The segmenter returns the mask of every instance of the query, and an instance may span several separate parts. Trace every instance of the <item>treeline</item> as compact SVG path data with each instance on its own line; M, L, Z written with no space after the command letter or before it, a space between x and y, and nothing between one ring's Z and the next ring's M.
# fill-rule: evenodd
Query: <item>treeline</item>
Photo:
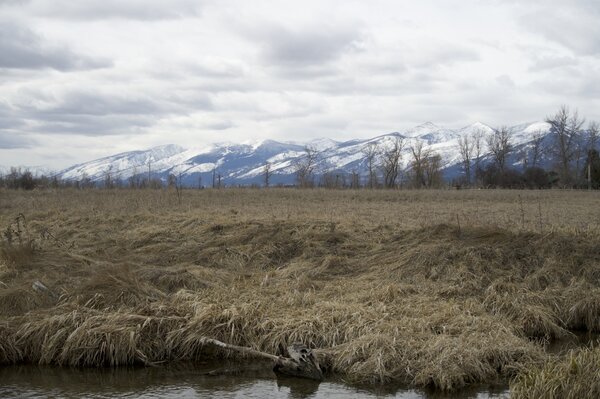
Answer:
M458 144L463 175L454 181L456 186L481 187L527 188L548 188L552 187L600 189L600 159L598 149L599 124L593 120L584 129L585 119L580 117L577 111L571 112L568 107L563 106L553 115L545 119L550 126L550 130L546 135L543 131L534 132L529 143L519 148L513 146L512 133L507 127L501 127L488 134L481 131L460 138ZM546 168L542 168L542 159L547 159Z
M35 188L57 188L64 187L70 183L62 181L56 177L51 177L43 175L34 175L30 170L26 169L12 167L8 173L4 174L0 173L0 188L17 189L31 190Z
M60 179L57 175L34 174L28 169L11 167L9 172L5 174L0 173L0 188L30 190L34 189L67 188L85 189L94 188L105 188L109 189L118 188L149 188L158 189L166 186L159 178L146 178L139 175L135 175L125 179L121 179L119 175L114 175L109 172L105 173L102 180L98 181L94 181L85 174L79 179Z
M319 154L315 148L306 146L304 155L296 166L297 186L305 187L396 188L439 188L444 186L486 188L583 188L600 189L600 157L597 149L599 129L597 122L591 122L584 128L585 120L579 117L577 111L572 112L564 105L556 114L545 119L550 126L550 132L535 131L527 144L517 147L513 143L513 134L509 128L501 127L489 132L479 130L459 138L456 149L460 155L460 176L448 181L444 180L442 171L449 165L443 163L441 156L418 140L408 141L400 137L385 144L368 143L363 149L362 170L366 170L366 175L354 171L349 175L343 172L318 172ZM270 165L266 164L264 174L265 178L264 185L269 186ZM546 160L546 168L542 168L542 160ZM402 159L408 153L408 159Z
M373 142L367 144L363 149L363 169L367 171L366 175L356 170L349 173L338 171L328 171L320 172L316 169L319 162L319 152L313 147L309 146L305 147L305 155L296 163L296 179L298 187L353 188L432 188L440 188L447 185L442 171L445 166L440 155L431 150L424 147L424 143L419 141L409 146L404 138L396 137L383 146ZM406 148L410 151L411 156L407 167L403 167L404 163L403 153ZM269 186L270 165L266 164L264 174L265 178L264 185Z

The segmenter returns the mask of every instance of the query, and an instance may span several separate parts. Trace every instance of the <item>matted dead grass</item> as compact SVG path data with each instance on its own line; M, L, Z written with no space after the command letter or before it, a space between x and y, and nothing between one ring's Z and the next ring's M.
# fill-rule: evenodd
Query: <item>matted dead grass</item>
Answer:
M0 192L0 228L22 212L35 249L26 258L0 258L0 363L26 362L80 366L112 366L238 355L203 346L204 336L281 355L290 342L301 341L319 350L322 365L349 381L372 383L399 382L451 391L475 383L505 380L542 365L549 357L535 339L561 339L575 329L600 331L600 219L597 193L567 192L455 191L333 191L283 190L221 190L185 191L181 206L171 191L110 191ZM43 281L51 292L33 292L29 287L35 280Z
M541 367L537 367L531 370L524 371L511 385L511 397L518 399L594 399L600 397L600 347L592 347L572 351L562 358L552 358Z

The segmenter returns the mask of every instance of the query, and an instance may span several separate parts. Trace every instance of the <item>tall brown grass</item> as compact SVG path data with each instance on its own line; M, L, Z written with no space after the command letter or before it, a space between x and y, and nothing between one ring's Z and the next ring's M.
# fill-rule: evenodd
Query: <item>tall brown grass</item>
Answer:
M538 342L567 337L573 329L600 330L600 240L596 194L575 192L445 191L336 191L275 189L271 190L183 190L180 199L170 191L91 190L87 191L1 192L0 229L23 212L36 249L25 259L0 255L0 363L25 362L81 366L112 366L128 364L155 364L167 361L237 355L204 345L204 336L281 355L290 343L300 341L317 349L321 364L350 381L373 383L400 382L450 391L470 384L511 378L542 365L549 357ZM41 280L54 295L33 290L32 282ZM540 230L539 207L543 218Z
M592 399L600 397L600 348L593 347L570 351L566 357L551 359L541 367L523 372L511 385L511 397L518 399Z

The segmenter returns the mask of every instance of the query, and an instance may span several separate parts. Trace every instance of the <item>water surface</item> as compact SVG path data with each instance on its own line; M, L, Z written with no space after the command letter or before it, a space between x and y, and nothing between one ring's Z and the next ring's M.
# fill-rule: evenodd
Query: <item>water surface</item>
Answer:
M223 399L238 398L295 399L314 398L392 398L415 399L496 399L509 397L508 385L478 385L450 394L412 389L397 386L369 387L348 385L341 379L332 378L320 383L304 379L278 378L271 370L270 363L259 361L243 364L224 361L212 361L204 363L178 363L156 367L85 369L26 365L0 367L0 398L158 398L175 399L210 398ZM549 353L563 354L573 349L598 343L599 334L580 333L571 335L565 339L544 346Z
M507 386L492 387L488 386L473 387L452 395L393 387L358 387L349 385L340 380L329 380L319 383L304 379L278 378L269 370L269 364L259 363L245 366L243 372L238 365L222 363L191 364L191 363L180 364L156 367L101 369L83 369L35 366L12 366L0 368L0 398L143 398L215 398L219 399L240 398L315 398L403 398L407 399L478 398L508 398Z

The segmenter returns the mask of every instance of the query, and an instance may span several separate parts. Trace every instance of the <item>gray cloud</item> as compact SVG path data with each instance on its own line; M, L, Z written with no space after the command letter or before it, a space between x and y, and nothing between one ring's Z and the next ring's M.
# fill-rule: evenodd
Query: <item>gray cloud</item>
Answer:
M79 135L86 136L100 136L130 134L139 134L144 132L146 128L150 127L156 123L157 118L143 115L106 115L102 116L92 115L59 115L55 117L49 117L45 119L39 118L36 125L30 129L34 132L42 132L48 134Z
M480 60L480 56L478 52L463 45L454 43L438 42L433 46L422 48L420 48L415 57L407 61L409 65L417 68L445 66L449 66L458 63L476 61Z
M204 126L206 129L213 130L226 130L231 128L235 126L231 121L225 120L226 121L221 121L210 123L205 124Z
M43 0L30 0L26 1L10 0L0 4L1 5L26 7L31 13L36 15L62 19L81 20L126 19L148 21L191 17L199 15L203 1L199 0L171 0L167 1L157 0L104 0L100 1L90 0L55 0L51 1Z
M29 29L14 22L4 19L0 21L0 68L15 69L39 69L48 68L65 71L100 68L112 65L108 61L76 54L66 47L59 47L50 45L44 42L42 38Z
M512 78L508 75L504 74L496 77L496 82L503 87L512 89L516 87L516 85Z
M574 66L578 64L577 60L575 58L567 56L558 56L550 54L536 57L530 67L530 71L538 71L555 69Z
M317 65L321 66L337 59L346 52L358 51L361 38L360 30L341 27L317 26L299 31L279 26L272 26L267 29L262 29L256 36L262 48L265 62L274 66L299 68Z
M519 19L521 26L530 31L540 35L551 41L559 44L579 55L600 55L600 26L597 22L600 17L600 6L596 0L574 0L567 2L560 2L554 5L534 3L533 11L524 13Z
M72 91L67 93L50 106L42 108L26 107L22 108L27 112L37 114L37 116L44 116L53 115L59 117L68 115L72 116L87 115L95 116L116 115L155 115L169 112L169 106L146 98L135 97L125 98L115 95L88 92L84 91Z
M339 68L331 64L275 64L270 66L276 73L278 77L293 81L301 80L306 81L312 81L320 79L326 79L340 74L341 72Z
M5 106L0 108L0 128L15 129L31 133L62 134L96 136L122 134L140 134L163 118L172 115L184 115L194 111L211 109L213 105L210 99L202 93L169 94L164 96L152 95L123 96L117 92L92 92L84 90L68 90L60 95L55 95L36 89L19 91L19 97L14 99L12 110Z
M446 84L447 80L436 74L432 71L422 68L419 70L401 71L392 77L387 73L380 76L376 73L363 75L357 77L346 74L341 74L338 76L333 76L313 82L309 82L305 89L309 89L316 92L320 92L332 96L364 95L375 96L392 96L400 94L404 96L416 94L432 94L439 88Z
M23 123L22 119L18 118L10 108L6 105L0 102L0 133L4 129L15 128L22 127Z
M14 115L10 115L6 116L4 115L0 115L0 130L7 129L19 129L24 127L25 125L24 120Z
M30 148L37 144L32 138L10 131L4 130L0 127L0 149L23 149Z

